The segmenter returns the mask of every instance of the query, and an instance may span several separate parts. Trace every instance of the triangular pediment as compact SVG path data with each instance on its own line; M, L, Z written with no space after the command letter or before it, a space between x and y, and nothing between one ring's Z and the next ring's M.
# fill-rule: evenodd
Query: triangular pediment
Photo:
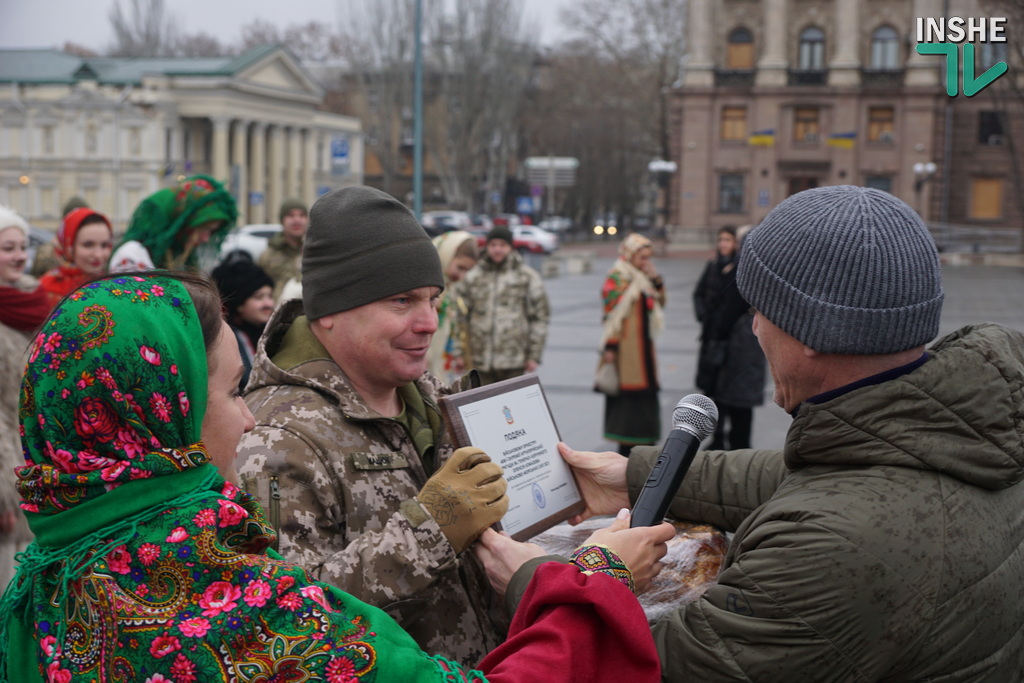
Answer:
M259 87L272 89L281 92L289 92L319 98L323 97L323 91L295 58L282 48L278 48L247 65L235 73L235 81L240 84L248 84Z

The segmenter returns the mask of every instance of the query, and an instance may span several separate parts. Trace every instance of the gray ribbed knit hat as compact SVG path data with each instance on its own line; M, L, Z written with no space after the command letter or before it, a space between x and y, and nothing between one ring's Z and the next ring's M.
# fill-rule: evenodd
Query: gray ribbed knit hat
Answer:
M887 192L842 184L803 191L782 201L745 237L737 270L737 284L744 299L782 330L818 352L868 355L894 353L927 343L937 335L943 295L937 249L924 223L908 205Z
M306 315L311 320L354 308L397 294L425 286L444 287L444 277L437 251L421 225L404 205L385 192L364 185L339 189L322 196L312 206L302 257L303 302Z

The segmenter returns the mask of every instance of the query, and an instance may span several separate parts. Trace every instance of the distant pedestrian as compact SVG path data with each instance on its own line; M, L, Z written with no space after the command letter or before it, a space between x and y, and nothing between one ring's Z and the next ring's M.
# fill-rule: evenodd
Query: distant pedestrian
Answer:
M305 203L295 198L283 201L279 211L279 220L283 229L269 239L267 247L259 257L257 263L270 277L274 283L273 294L275 301L281 300L285 286L293 279L301 283L301 260L302 250L309 222L308 209Z
M14 575L14 555L24 548L32 538L26 521L18 506L19 498L15 485L14 468L25 464L19 434L18 389L28 353L28 345L35 332L42 324L51 308L45 291L34 277L24 273L27 259L28 223L20 216L5 206L0 205L0 389L0 506L0 593Z
M609 271L602 288L604 329L601 342L602 363L615 365L619 391L614 395L606 395L604 419L604 438L619 443L619 452L627 456L633 446L656 444L661 436L658 372L654 344L654 338L664 326L663 308L666 301L664 283L652 261L653 246L649 239L637 233L631 233L621 243L619 249L620 257Z
M238 388L245 389L253 364L259 339L274 310L272 291L273 282L262 268L253 263L247 252L239 251L229 255L212 273L222 298L227 322L237 341L244 369Z
M468 273L459 287L466 302L465 320L469 331L469 348L474 368L480 372L482 383L487 384L536 371L540 363L547 335L550 312L547 295L540 274L525 264L523 258L514 250L512 231L505 225L498 225L488 233L484 256Z
M159 268L173 270L198 268L197 249L204 244L207 252L216 252L227 233L235 224L238 214L234 199L223 185L209 176L196 175L185 179L175 186L160 190L145 198L134 211L126 232L111 258L110 272L121 272Z
M468 334L463 320L466 306L459 287L455 286L479 260L479 250L475 236L468 232L459 230L444 233L432 240L438 251L445 277L446 286L440 297L438 305L438 328L433 337L428 352L428 370L445 383L450 384L460 378L468 367L472 367L472 361L468 351Z
M753 413L752 408L762 404L765 378L765 360L751 328L752 320L748 305L739 294L735 281L739 254L737 232L732 226L719 229L716 257L709 261L693 294L694 312L702 327L695 385L717 402L720 415L710 449L737 449L750 447Z
M69 212L63 219L57 234L57 255L63 260L60 264L43 275L40 282L49 295L51 305L55 305L65 296L87 282L106 273L108 261L112 252L113 236L112 228L107 217L89 208L77 208Z

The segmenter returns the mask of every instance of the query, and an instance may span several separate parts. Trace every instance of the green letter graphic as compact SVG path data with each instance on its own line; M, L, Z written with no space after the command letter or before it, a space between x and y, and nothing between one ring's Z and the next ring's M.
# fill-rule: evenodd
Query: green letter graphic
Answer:
M978 79L974 79L975 69L974 55L975 49L973 44L968 43L964 44L964 60L963 89L965 96L972 97L990 84L1006 72L1008 68L1006 62L999 62L995 64L982 74Z
M948 95L952 97L958 95L958 90L957 77L959 69L958 58L958 45L950 43L921 43L916 46L916 51L920 54L946 55L946 90ZM973 45L972 47L971 75L973 79Z

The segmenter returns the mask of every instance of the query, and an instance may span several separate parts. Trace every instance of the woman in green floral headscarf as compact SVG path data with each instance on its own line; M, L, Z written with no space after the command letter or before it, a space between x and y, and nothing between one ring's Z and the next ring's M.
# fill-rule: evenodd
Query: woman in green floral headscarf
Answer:
M236 203L226 188L212 177L196 174L181 181L176 186L160 190L143 200L135 210L119 245L110 258L110 271L116 273L157 268L174 270L197 267L196 252L198 248L216 253L226 234L235 224L238 215Z
M427 656L389 616L328 585L312 581L306 571L266 549L275 537L258 502L235 486L233 461L239 437L253 426L253 418L236 391L241 368L237 345L221 316L218 293L202 275L153 273L111 276L85 285L60 302L34 340L21 391L20 422L26 465L17 469L22 504L37 539L21 556L17 575L0 602L0 680L194 682L229 680L324 680L340 683L379 681L537 681L538 665L549 666L581 652L583 665L606 668L618 649L627 664L609 669L632 680L657 680L658 662L643 612L624 585L632 576L610 549L593 546L577 565L543 564L506 643L482 664L489 678L437 656ZM576 638L593 633L592 648L565 648L560 635L571 627Z

